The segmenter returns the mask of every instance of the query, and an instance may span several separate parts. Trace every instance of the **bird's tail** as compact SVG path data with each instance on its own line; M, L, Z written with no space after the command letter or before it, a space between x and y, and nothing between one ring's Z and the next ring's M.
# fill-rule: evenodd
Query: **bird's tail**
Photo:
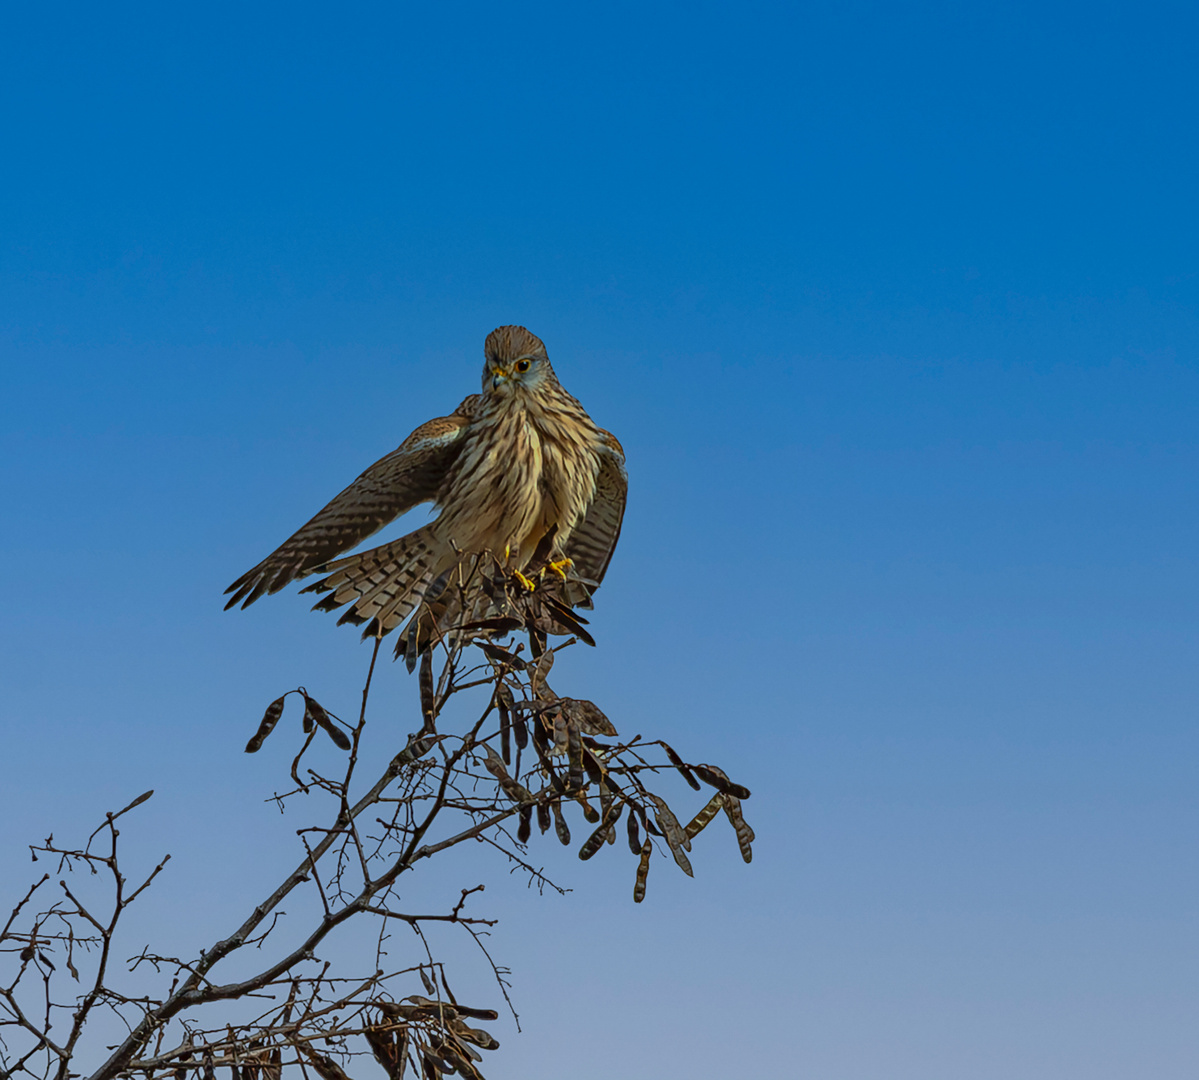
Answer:
M360 554L328 563L321 569L329 575L303 590L331 594L314 605L314 610L332 611L348 603L352 606L339 618L339 623L369 624L364 631L364 636L384 634L401 624L421 602L432 583L457 561L458 555L436 532L435 521L408 535Z

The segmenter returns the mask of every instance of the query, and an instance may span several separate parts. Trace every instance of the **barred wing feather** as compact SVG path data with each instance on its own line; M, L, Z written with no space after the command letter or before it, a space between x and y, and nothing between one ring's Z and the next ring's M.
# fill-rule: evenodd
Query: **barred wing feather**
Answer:
M240 577L225 592L234 594L225 606L227 610L240 602L244 609L266 593L273 593L353 547L416 505L433 500L462 447L462 439L479 396L472 395L450 416L429 421L414 431L397 449L375 463L262 562Z

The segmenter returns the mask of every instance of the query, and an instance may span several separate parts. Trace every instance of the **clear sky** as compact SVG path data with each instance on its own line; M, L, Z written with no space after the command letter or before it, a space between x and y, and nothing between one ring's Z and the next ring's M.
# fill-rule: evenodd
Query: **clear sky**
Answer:
M483 336L498 323L522 322L544 338L563 382L626 446L632 487L624 535L596 608L597 650L569 659L576 695L593 695L624 733L651 730L751 787L756 861L742 866L727 831L699 838L694 882L657 867L644 905L631 904L631 859L611 849L585 865L538 847L572 895L538 898L500 880L487 895L527 1032L504 1030L487 1075L506 1078L798 1076L808 1080L1173 1080L1199 1071L1197 708L1199 704L1199 329L1196 8L1104 1L1086 4L21 4L0 16L0 555L7 570L0 624L0 876L6 905L30 868L23 845L50 832L65 840L150 786L159 794L125 833L146 859L173 852L154 919L198 946L223 933L295 850L261 799L277 786L286 748L240 753L266 702L297 682L348 713L368 657L356 636L290 593L223 614L221 590L413 427L477 389ZM380 698L408 732L415 690L401 667L388 667Z

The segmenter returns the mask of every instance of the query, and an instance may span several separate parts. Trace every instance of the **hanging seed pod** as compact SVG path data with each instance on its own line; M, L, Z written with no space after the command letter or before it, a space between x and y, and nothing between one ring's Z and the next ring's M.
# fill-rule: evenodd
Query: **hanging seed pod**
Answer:
M267 737L271 734L282 714L287 694L285 694L269 704L256 733L247 743L245 749L245 753L255 753L260 748Z
M695 790L700 790L701 786L693 774L690 768L686 765L675 751L665 741L660 741L659 743L674 767L676 768L690 786Z
M631 851L633 855L638 855L641 850L641 842L637 822L637 817L631 806L626 821L626 826L628 842Z
M742 785L732 782L722 770L714 766L702 764L694 766L695 772L703 781L726 795L730 795L739 800L748 799L752 793Z
M649 797L656 807L654 816L679 867L689 876L693 876L693 872L685 851L690 849L690 841L681 828L669 806L660 797L651 794Z
M423 724L423 730L435 730L435 701L432 656L432 650L428 649L421 654L419 676L418 680Z
M641 849L639 865L636 874L633 897L636 904L643 901L646 894L646 885L652 846L651 842L647 837Z
M571 839L571 835L562 810L560 800L556 800L551 805L554 818L554 822L556 834L561 843L565 846L569 846Z
M606 812L599 826L588 838L580 849L578 855L581 860L585 861L590 859L606 841L623 808L623 804L613 804Z
M336 726L324 708L313 698L305 694L305 731L311 731L312 727L309 722L309 718L324 730L339 749L347 752L351 747L351 741L342 729Z
M747 863L752 862L752 842L755 837L754 832L742 815L739 799L729 795L723 795L723 808L734 828L743 860Z
M692 839L712 821L724 804L725 796L718 792L695 816L684 829L687 838Z
M581 805L585 821L592 825L600 821L600 814L590 805L584 792L579 792L574 795L575 800Z

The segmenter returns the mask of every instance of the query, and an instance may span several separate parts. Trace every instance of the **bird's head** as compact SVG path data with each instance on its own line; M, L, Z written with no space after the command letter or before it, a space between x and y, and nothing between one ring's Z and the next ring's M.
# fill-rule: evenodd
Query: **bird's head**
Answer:
M554 380L554 374L543 342L523 326L502 326L491 332L485 342L485 363L482 382L484 394L510 395L525 392L535 393Z

